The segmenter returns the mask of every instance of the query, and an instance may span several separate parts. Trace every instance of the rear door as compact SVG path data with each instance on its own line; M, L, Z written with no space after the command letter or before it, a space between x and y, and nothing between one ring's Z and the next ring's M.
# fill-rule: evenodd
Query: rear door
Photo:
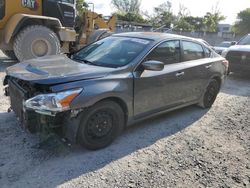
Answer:
M193 41L183 40L181 41L182 51L182 64L184 68L185 76L185 84L182 86L185 92L183 92L183 100L184 98L186 103L187 102L195 101L199 99L203 93L210 76L210 71L212 68L211 58L209 56L209 52L203 50L206 49L200 44Z

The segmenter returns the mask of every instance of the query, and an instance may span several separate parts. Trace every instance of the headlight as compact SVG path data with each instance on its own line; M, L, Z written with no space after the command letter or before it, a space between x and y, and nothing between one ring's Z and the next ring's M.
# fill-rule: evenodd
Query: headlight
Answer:
M70 107L70 103L81 93L82 89L77 89L73 90L70 90L62 92L49 94L44 94L38 95L26 101L25 102L25 107L28 109L32 109L39 113L45 114L49 114L50 115L56 112L61 112L69 109Z
M222 50L221 56L225 58L228 52L228 50L224 50L223 52Z

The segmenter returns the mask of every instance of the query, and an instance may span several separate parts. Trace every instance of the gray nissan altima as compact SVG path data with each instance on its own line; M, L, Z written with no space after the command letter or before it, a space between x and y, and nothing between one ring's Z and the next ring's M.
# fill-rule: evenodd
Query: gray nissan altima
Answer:
M228 67L228 62L203 43L191 38L175 35L159 33L125 33L114 35L98 41L87 46L69 57L61 55L42 57L17 64L8 68L4 83L6 96L10 97L11 106L9 110L14 111L22 125L32 133L42 133L46 134L52 131L73 143L78 143L89 149L95 150L108 146L122 131L125 127L137 121L165 112L191 105L196 104L204 108L210 108L214 102L227 73Z

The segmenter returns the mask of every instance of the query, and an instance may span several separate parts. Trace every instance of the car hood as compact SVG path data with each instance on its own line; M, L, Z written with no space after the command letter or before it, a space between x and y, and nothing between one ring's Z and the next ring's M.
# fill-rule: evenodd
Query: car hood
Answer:
M90 79L100 78L105 76L109 73L115 69L111 68L107 68L103 67L84 64L74 61L69 58L65 55L56 55L54 56L48 56L40 58L30 60L22 62L10 67L6 69L7 76L9 76L39 84L56 84L69 82L81 80Z
M237 51L250 52L250 45L233 45L235 46L231 46L228 50L233 51Z

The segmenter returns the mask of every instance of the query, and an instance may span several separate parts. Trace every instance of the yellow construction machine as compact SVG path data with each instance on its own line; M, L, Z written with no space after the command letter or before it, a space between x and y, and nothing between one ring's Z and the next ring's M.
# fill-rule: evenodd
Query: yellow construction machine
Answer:
M0 50L11 58L16 58L21 61L33 58L62 53L70 53L79 49L85 45L96 41L109 35L114 31L117 17L113 16L106 20L100 15L91 10L86 9L80 18L76 19L77 12L75 6L77 0L0 0Z

